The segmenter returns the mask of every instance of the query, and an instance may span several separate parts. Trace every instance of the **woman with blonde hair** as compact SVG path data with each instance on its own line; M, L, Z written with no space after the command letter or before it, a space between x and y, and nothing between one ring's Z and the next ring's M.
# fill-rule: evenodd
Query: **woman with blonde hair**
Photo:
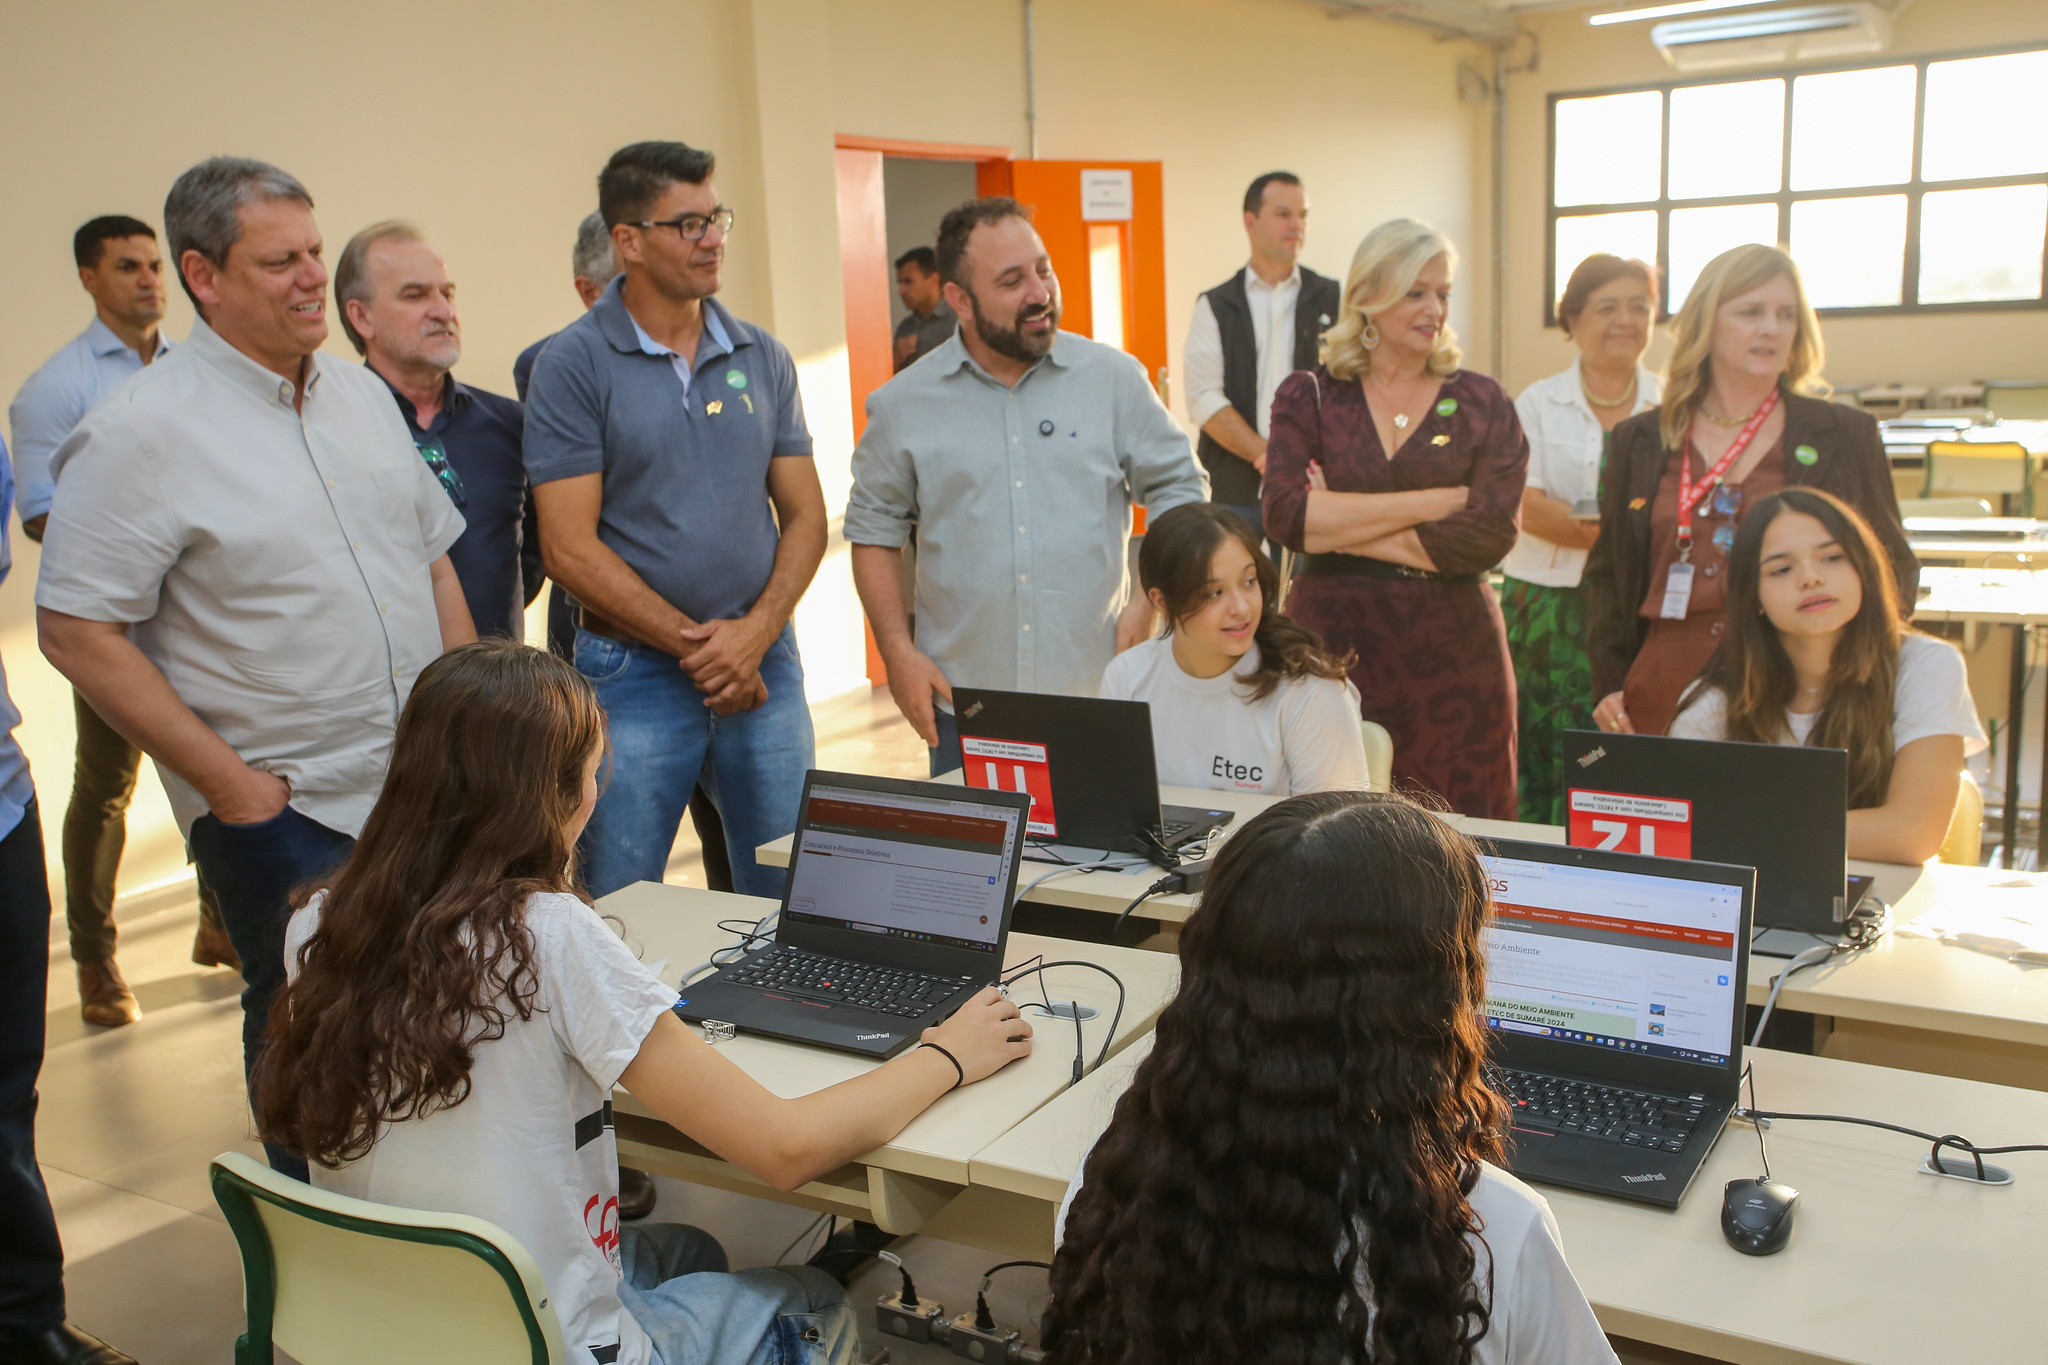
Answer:
M1918 567L1906 539L1876 422L1864 412L1826 401L1821 333L1793 259L1779 248L1750 244L1727 251L1706 266L1673 324L1675 350L1666 368L1662 406L1616 426L1601 494L1601 531L1586 568L1588 642L1597 725L1611 732L1665 734L1682 694L1727 635L1727 561L1746 509L1786 486L1810 486L1832 494L1861 514L1881 543L1906 611L1916 599Z
M1429 791L1458 812L1510 820L1516 811L1515 689L1501 609L1485 577L1515 542L1529 449L1511 401L1494 380L1460 368L1460 351L1446 316L1456 254L1448 240L1425 223L1395 219L1369 232L1353 257L1338 321L1322 339L1321 364L1282 383L1272 409L1263 508L1266 533L1306 557L1286 609L1322 638L1331 656L1350 656L1364 716L1385 726L1393 738L1395 784Z

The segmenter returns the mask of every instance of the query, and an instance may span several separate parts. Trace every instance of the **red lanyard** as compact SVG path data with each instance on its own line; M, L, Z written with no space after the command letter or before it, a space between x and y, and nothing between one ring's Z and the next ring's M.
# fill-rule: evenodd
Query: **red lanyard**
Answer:
M1686 448L1681 452L1677 513L1677 537L1682 560L1688 559L1692 538L1692 520L1694 512L1707 501L1732 465L1740 458L1760 428L1777 406L1779 397L1778 389L1774 388L1748 420L1727 450L1707 472L1696 496L1690 473L1692 453L1689 437Z

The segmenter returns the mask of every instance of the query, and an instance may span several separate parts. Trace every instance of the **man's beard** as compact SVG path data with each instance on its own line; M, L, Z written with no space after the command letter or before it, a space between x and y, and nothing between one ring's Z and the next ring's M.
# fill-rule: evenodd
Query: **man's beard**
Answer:
M1056 301L1021 309L1009 328L998 327L990 322L977 299L974 311L973 324L978 338L995 353L1010 359L1028 362L1037 360L1049 354L1057 335L1060 311ZM1022 331L1022 323L1049 315L1052 324L1041 337L1029 336Z

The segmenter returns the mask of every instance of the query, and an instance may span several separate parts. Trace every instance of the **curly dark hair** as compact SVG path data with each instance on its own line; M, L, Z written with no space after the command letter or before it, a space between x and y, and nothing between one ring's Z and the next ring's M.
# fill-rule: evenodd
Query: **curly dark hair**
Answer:
M1470 1241L1479 1224L1468 1200L1482 1161L1499 1156L1506 1110L1482 1079L1487 886L1474 844L1436 817L1396 794L1333 792L1289 798L1260 815L1226 844L1181 942L1182 987L1158 1020L1156 1042L1089 1158L1054 1264L1043 1342L1054 1365L1235 1365L1339 1362L1464 1365L1491 1324L1491 1284L1480 1285Z
M531 1018L539 988L524 911L535 892L581 893L575 882L567 829L582 800L585 765L606 740L605 717L590 685L571 665L541 650L495 638L453 649L422 671L398 722L388 777L351 858L324 888L319 928L300 949L297 977L275 997L251 1089L262 1137L332 1169L368 1154L385 1124L427 1116L468 1098L475 1045L502 1036L509 1017Z

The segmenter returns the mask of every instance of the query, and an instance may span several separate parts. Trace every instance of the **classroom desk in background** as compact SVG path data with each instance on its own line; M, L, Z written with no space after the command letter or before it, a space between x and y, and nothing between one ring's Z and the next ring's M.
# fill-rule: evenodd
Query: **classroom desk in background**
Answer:
M614 1106L621 1163L686 1180L876 1223L891 1233L920 1232L978 1246L973 1227L984 1219L970 1198L961 1206L973 1154L1060 1093L1070 1083L1073 1057L1073 1024L1032 1017L1036 1041L1033 1053L986 1080L943 1097L890 1142L790 1193L779 1192L693 1142L620 1089ZM721 918L754 922L777 908L771 900L654 883L635 883L600 900L598 910L623 922L626 939L667 983L737 939L716 926ZM1005 964L1013 969L1032 957L1081 958L1105 965L1122 979L1128 995L1110 1055L1147 1033L1177 984L1178 962L1163 954L1011 934ZM744 1035L720 1045L721 1051L769 1090L785 1098L808 1094L871 1069L876 1063L849 1054ZM1101 1011L1083 1025L1087 1056L1091 1064L1116 1007L1116 986L1096 971L1065 967L1048 974L1052 996ZM1036 994L1037 977L1012 988L1020 1002Z
M1725 1183L1760 1173L1754 1129L1732 1121L1678 1210L1670 1211L1542 1186L1560 1227L1567 1259L1608 1333L1742 1365L2002 1365L2048 1359L2038 1313L2043 1239L2048 1236L2048 1152L1995 1158L2017 1176L2011 1187L1976 1186L1917 1173L1926 1147L1905 1136L1845 1125L1779 1121L1768 1135L1772 1174L1802 1192L1790 1245L1774 1256L1753 1259L1727 1247L1718 1226ZM2048 1094L1761 1049L1752 1051L1760 1108L1873 1117L1998 1145L2048 1139ZM1083 1156L1153 1043L1151 1035L975 1155L973 1183L1023 1202L1012 1244L1050 1252L1053 1216Z

